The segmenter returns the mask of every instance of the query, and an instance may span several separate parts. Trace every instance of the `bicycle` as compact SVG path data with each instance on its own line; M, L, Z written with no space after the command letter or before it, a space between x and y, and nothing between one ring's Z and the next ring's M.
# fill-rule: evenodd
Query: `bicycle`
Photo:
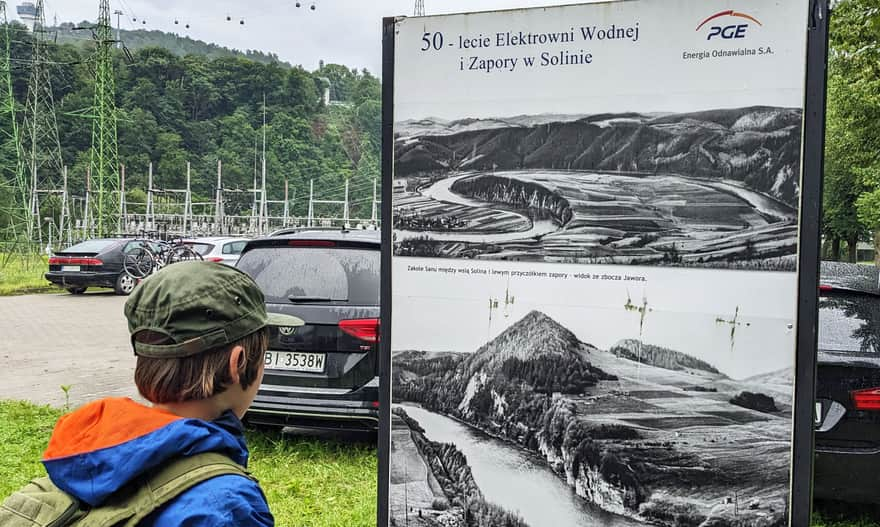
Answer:
M138 280L142 280L170 264L185 261L203 260L202 256L180 239L170 242L162 240L155 241L143 239L134 241L141 242L140 246L126 253L124 257L123 268L128 275Z

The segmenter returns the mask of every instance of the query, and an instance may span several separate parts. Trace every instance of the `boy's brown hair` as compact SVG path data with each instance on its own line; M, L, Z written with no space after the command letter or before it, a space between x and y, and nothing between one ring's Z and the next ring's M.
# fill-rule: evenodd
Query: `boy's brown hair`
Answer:
M235 342L194 355L177 358L155 358L138 356L135 370L134 379L139 392L144 398L155 404L177 403L194 400L202 400L223 392L233 383L230 374L230 361L233 348L239 345L245 350L240 356L238 367L242 389L246 389L256 381L268 344L268 328L262 328ZM162 345L169 343L170 339L163 334L149 331L141 331L132 337L137 343Z

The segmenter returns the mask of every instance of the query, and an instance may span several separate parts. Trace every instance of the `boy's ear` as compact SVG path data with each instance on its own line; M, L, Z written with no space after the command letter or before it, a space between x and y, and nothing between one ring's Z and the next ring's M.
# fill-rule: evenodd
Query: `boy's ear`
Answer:
M229 371L231 383L233 385L240 384L242 371L241 373L239 366L241 363L244 353L244 348L240 345L236 345L231 351L229 362Z

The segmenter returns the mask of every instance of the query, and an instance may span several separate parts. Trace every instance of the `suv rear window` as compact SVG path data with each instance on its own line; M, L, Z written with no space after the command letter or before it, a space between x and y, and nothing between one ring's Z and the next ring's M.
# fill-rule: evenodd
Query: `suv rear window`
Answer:
M824 351L867 353L880 353L880 297L871 295L832 295L820 298L818 349Z
M378 305L380 292L380 250L333 248L262 247L253 249L242 256L236 266L250 275L261 288L268 303L296 303L298 298L302 303L317 303L367 305Z
M117 240L109 240L97 239L95 240L88 240L72 246L61 252L68 253L92 253L97 254L114 244L117 243Z

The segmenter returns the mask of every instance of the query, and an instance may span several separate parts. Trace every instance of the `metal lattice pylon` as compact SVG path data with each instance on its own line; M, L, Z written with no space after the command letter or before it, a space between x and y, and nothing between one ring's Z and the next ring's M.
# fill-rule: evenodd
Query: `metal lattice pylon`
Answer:
M115 101L115 80L112 59L112 49L116 42L111 24L109 0L101 0L100 4L98 22L93 32L96 41L95 64L95 88L94 103L89 116L92 120L92 145L90 155L90 161L93 195L93 213L97 224L96 229L98 236L106 236L114 232L122 232L120 199L117 195L120 190L120 181L117 127L117 111Z
M0 46L0 154L2 161L0 168L0 187L5 186L10 189L10 199L4 212L7 224L0 226L0 234L5 241L18 241L27 236L28 225L32 223L30 215L29 199L30 193L24 171L18 124L16 117L16 106L12 84L10 55L11 45L10 31L7 15L7 6L6 1L0 0L0 22L4 26L0 36L3 40Z
M63 165L53 93L50 76L47 66L48 60L48 43L43 0L36 0L36 16L33 23L31 69L22 140L23 157L26 162L29 182L27 237L32 240L42 239L40 191L57 191L61 185Z
M424 0L415 0L414 10L413 15L416 16L424 16L425 14Z

